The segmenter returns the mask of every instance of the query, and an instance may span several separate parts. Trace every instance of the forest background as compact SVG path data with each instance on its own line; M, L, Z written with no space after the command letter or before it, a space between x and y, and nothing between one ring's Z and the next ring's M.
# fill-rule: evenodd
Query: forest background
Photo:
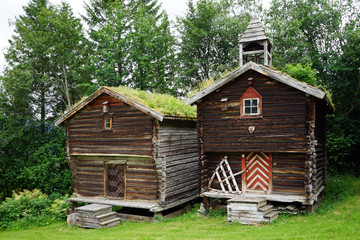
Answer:
M210 79L215 80L238 66L238 39L245 30L252 16L258 16L264 24L267 34L273 44L273 66L297 78L325 88L329 91L336 109L335 113L327 118L328 171L332 174L349 174L360 175L360 28L360 5L358 1L348 0L335 1L317 0L273 0L268 10L263 10L258 0L207 0L189 1L186 12L173 23L169 22L166 12L161 10L157 0L92 0L84 5L86 12L81 18L76 18L69 4L53 5L47 0L32 0L24 8L24 14L17 17L14 23L15 30L5 54L6 66L0 78L0 201L11 195L13 191L36 188L47 194L70 194L72 189L71 174L65 159L65 129L54 127L53 121L77 101L103 85L112 86L125 85L153 92L168 93L184 99L187 92L196 90L203 80Z

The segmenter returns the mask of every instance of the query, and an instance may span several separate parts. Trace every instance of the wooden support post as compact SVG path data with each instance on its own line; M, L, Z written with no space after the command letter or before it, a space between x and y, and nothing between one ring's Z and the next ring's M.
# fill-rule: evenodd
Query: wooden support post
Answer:
M239 47L239 66L242 66L243 64L243 46L240 42Z
M203 203L205 211L209 211L210 207L210 198L207 197L203 197Z
M267 193L271 193L272 191L272 170L273 162L272 153L269 153L268 155L270 164L269 165L269 192Z
M67 216L68 215L74 213L75 213L77 206L78 208L77 202L71 202L68 212Z
M245 167L246 169L246 163L245 154L242 154L241 167L242 171L245 171L242 174L242 192L246 191L246 172Z
M269 64L268 57L268 41L266 40L264 40L264 65L268 65Z

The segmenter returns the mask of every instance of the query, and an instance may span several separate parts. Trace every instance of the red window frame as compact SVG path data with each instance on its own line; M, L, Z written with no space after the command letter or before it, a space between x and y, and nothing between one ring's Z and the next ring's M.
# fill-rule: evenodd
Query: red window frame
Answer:
M249 86L245 93L243 95L240 100L240 117L243 118L262 118L262 96L251 86ZM252 99L256 99L258 100L257 105L258 113L256 114L246 114L245 111L245 100L254 100Z

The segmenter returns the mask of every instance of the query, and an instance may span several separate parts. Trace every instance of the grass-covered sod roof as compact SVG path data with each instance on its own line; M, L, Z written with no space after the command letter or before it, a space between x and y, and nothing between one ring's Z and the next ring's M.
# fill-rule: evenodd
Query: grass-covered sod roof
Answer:
M134 89L129 87L123 86L117 87L107 87L107 88L116 92L124 96L129 98L133 101L135 101L165 116L174 116L183 117L196 118L197 114L196 107L187 105L181 100L175 97L168 94L150 93L142 90Z

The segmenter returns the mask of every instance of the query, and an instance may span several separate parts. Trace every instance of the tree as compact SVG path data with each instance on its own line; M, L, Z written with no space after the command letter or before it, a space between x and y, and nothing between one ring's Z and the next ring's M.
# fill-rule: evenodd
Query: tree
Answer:
M24 9L26 13L15 20L15 33L10 41L10 46L5 55L8 64L0 81L1 90L0 96L0 171L2 176L0 182L1 191L0 198L7 196L14 190L20 190L24 188L40 188L49 194L55 191L59 193L68 193L71 188L71 175L65 160L65 139L64 133L52 125L51 121L58 111L62 111L80 97L81 93L77 89L79 84L87 83L89 78L83 68L84 63L87 57L86 40L83 35L81 23L79 19L74 18L71 10L66 3L59 6L50 5L47 0L32 0Z
M257 5L256 1L237 1L229 0L225 1L205 0L199 0L195 5L193 1L189 1L186 16L177 19L177 29L180 35L178 59L181 65L182 72L180 73L182 77L182 81L186 87L192 87L202 80L216 77L220 73L238 66L238 46L239 36L246 28L250 19L249 9Z
M130 35L131 41L131 46L129 56L133 66L132 77L132 85L136 88L143 90L149 90L153 92L168 93L176 94L175 83L175 66L175 53L174 49L175 41L174 37L170 34L170 24L168 20L168 16L164 13L160 14L157 18L157 14L155 11L155 15L147 15L147 6L139 6L138 10L134 15L133 31Z
M87 14L84 18L91 27L89 33L95 48L91 61L94 77L96 78L98 85L106 85L110 86L127 85L144 90L163 92L171 92L174 87L174 45L175 41L170 32L170 26L167 15L159 12L160 8L156 1L134 1L130 4L126 4L125 1L116 0L112 1L93 0L86 6Z
M336 109L335 114L328 117L328 155L330 171L338 173L349 172L360 174L359 158L360 140L359 124L360 114L359 92L360 86L359 75L360 63L359 34L360 6L356 1L348 0L339 2L318 0L310 1L290 0L292 1L274 0L266 16L267 21L274 47L273 57L275 66L283 69L286 64L290 63L295 64L299 63L311 65L317 71L317 79L321 79L321 83L331 92Z
M75 18L67 3L60 6L49 5L46 1L35 0L23 9L31 15L21 16L15 22L15 34L10 41L10 47L5 55L8 65L9 71L16 66L21 65L23 69L26 67L26 72L30 73L29 77L23 81L29 83L29 90L32 92L29 98L36 113L40 113L40 118L44 124L47 115L63 110L80 97L76 89L77 85L89 80L82 67L87 60L86 40L83 34L82 26L79 19Z

